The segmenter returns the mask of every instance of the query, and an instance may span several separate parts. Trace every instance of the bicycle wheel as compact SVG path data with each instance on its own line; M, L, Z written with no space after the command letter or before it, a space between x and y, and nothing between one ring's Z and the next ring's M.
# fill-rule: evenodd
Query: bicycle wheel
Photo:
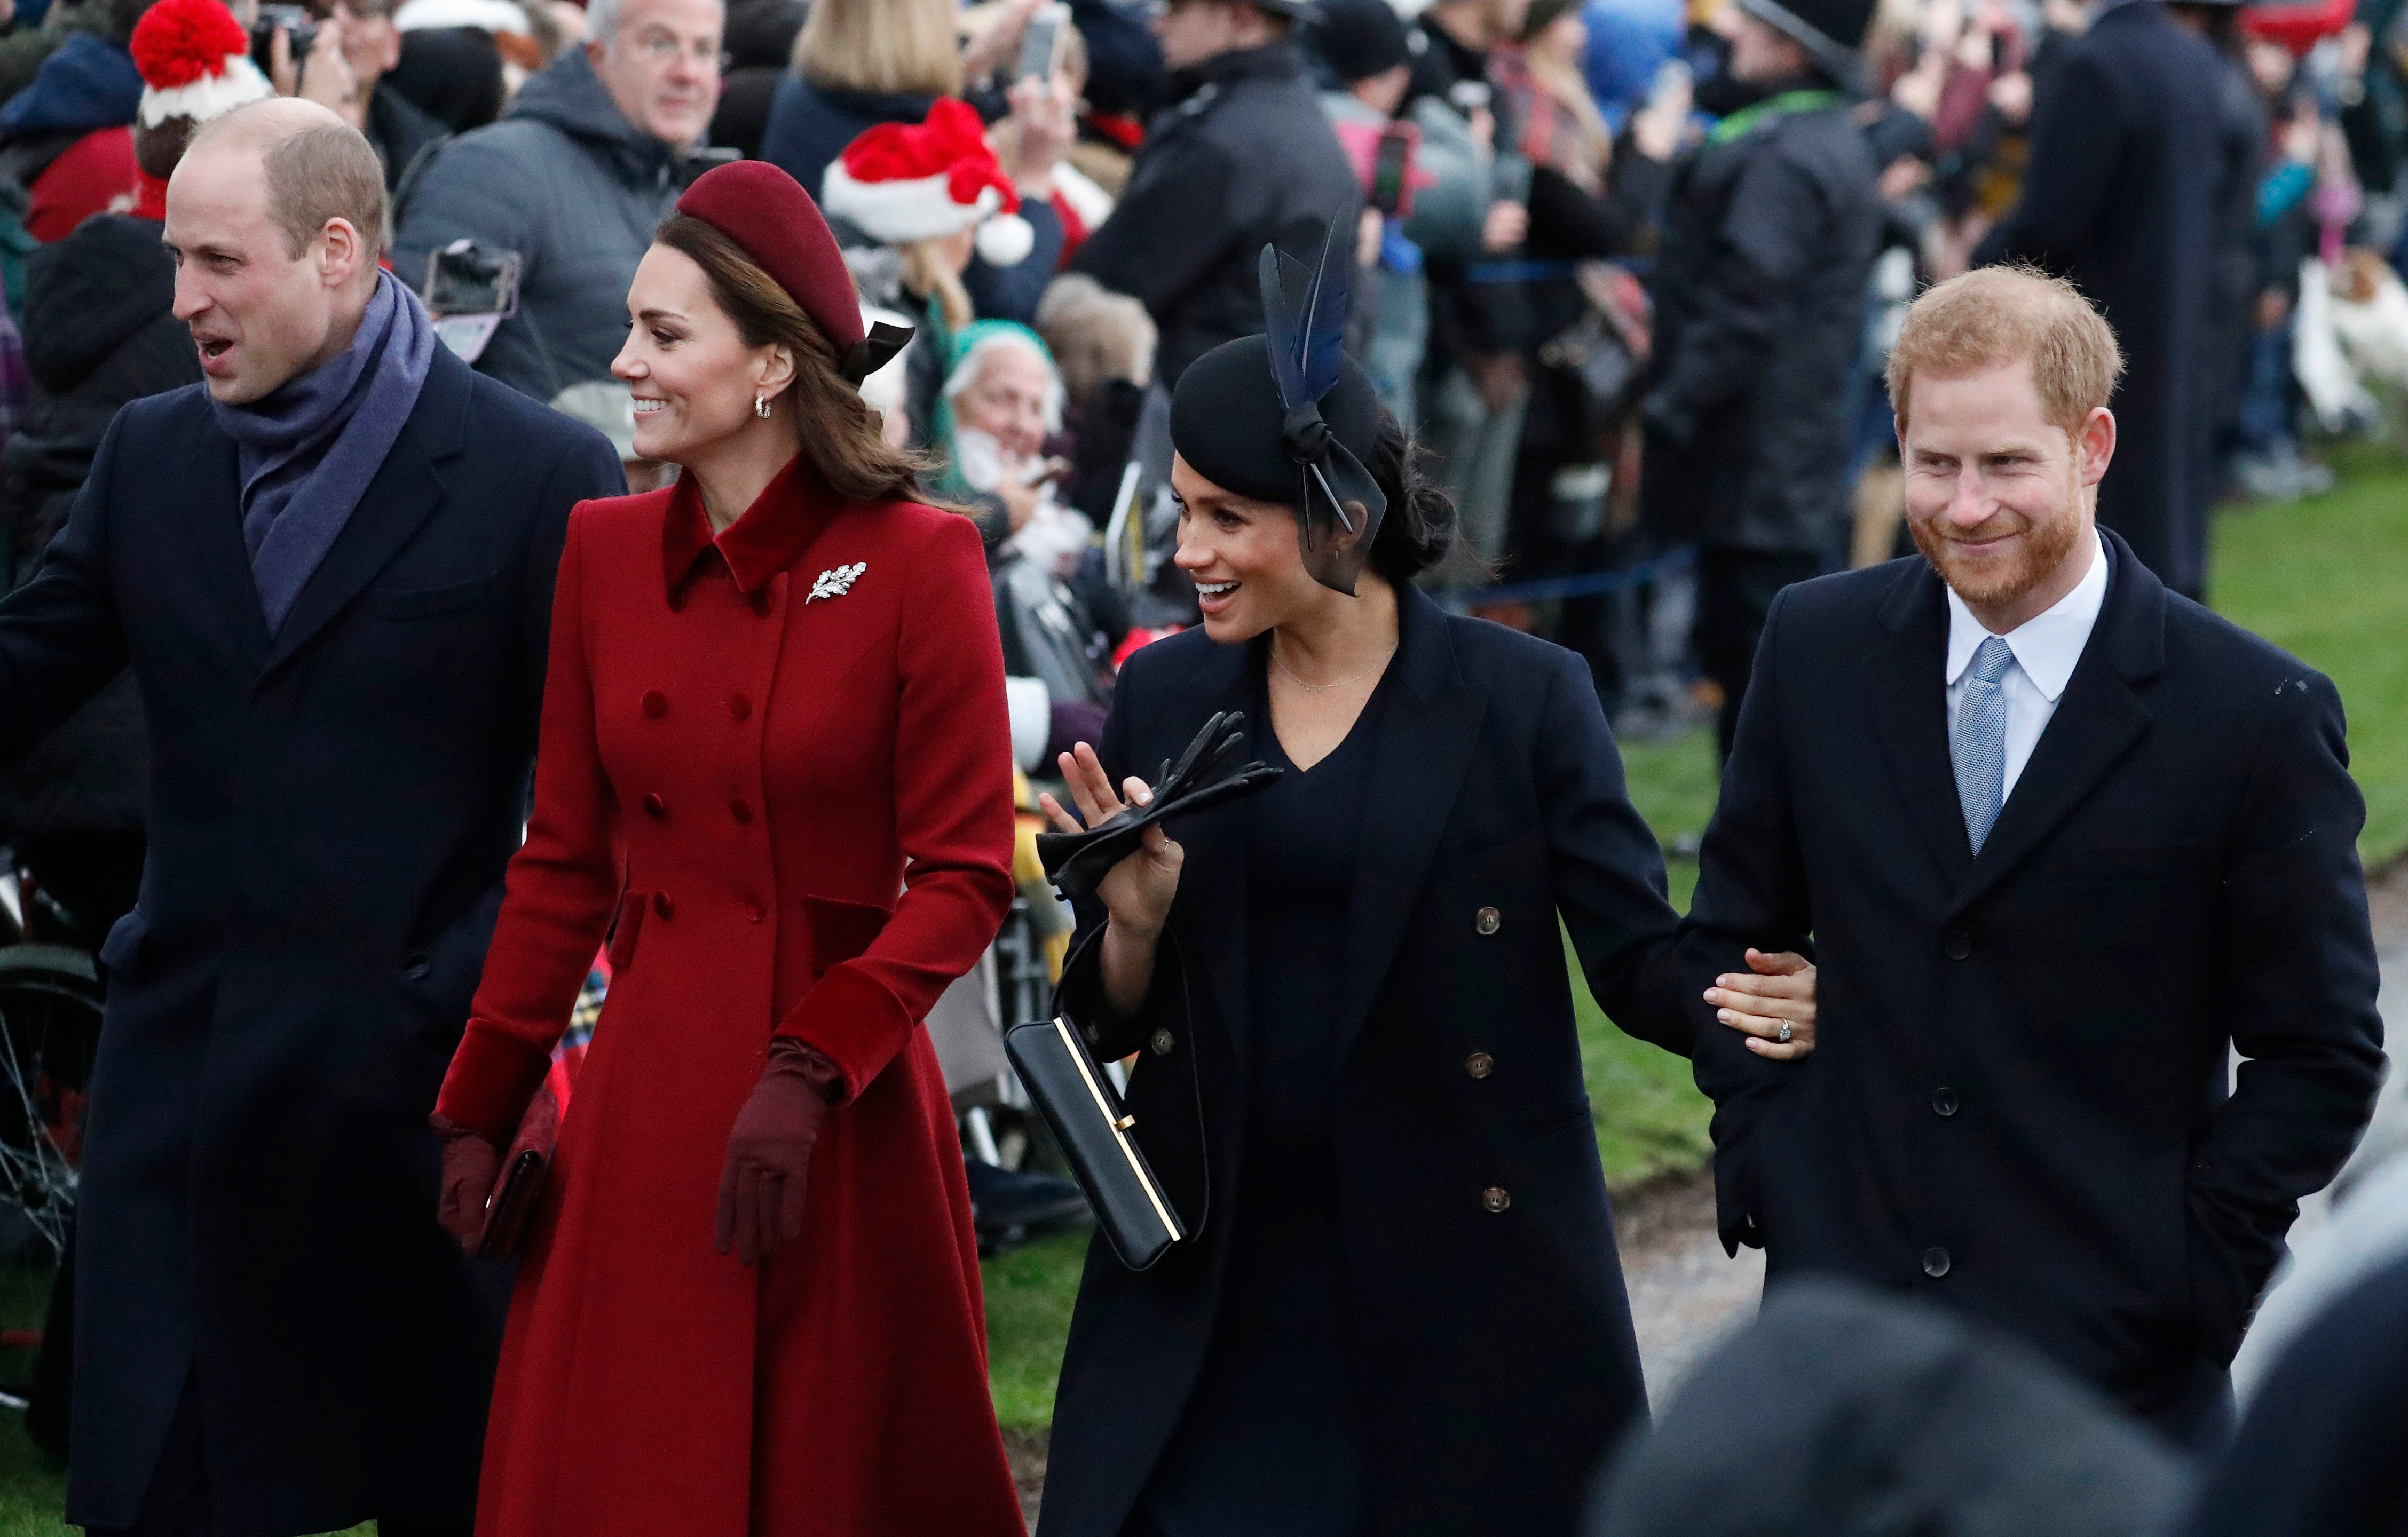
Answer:
M83 1113L102 1018L97 973L92 956L66 946L28 944L0 947L0 1203L18 1208L49 1248L53 1262L63 1254L75 1201Z

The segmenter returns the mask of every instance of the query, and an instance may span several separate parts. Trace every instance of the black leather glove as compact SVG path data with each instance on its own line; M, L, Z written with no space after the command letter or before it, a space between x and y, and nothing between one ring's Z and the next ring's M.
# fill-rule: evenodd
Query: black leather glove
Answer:
M1196 813L1256 792L1279 779L1283 770L1259 761L1239 763L1247 741L1243 712L1218 713L1206 722L1176 764L1166 763L1149 805L1128 807L1082 833L1040 833L1037 838L1038 854L1052 882L1066 899L1075 900L1091 894L1104 875L1138 847L1147 827L1169 818Z

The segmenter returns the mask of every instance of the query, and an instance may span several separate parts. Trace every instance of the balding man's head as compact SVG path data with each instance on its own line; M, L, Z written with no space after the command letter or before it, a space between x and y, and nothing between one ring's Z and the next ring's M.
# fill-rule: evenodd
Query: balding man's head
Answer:
M281 97L239 107L204 125L178 165L167 188L165 240L178 264L176 315L191 327L213 396L231 405L257 400L293 377L315 367L348 345L373 292L386 217L381 171L366 139L322 106Z
M255 157L263 168L270 212L289 237L295 256L322 235L328 220L340 219L351 224L367 251L381 254L386 206L382 169L366 139L328 107L298 97L271 97L236 108L201 126L185 153L187 160L205 151Z

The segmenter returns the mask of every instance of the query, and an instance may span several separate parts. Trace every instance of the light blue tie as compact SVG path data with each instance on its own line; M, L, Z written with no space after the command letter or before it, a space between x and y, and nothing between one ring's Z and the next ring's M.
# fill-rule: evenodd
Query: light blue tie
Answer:
M1966 672L1952 739L1952 754L1959 795L1971 849L1977 857L1999 816L2004 796L2005 744L2009 706L2000 682L2016 661L2005 640L1993 635L1983 640Z

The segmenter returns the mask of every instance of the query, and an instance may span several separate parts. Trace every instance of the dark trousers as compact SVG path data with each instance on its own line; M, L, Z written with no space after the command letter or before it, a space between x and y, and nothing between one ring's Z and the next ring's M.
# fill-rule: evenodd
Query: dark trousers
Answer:
M1771 603L1783 588L1822 574L1823 557L1815 551L1762 551L1708 545L1699 553L1695 646L1701 671L1720 687L1724 698L1717 725L1718 759L1727 761L1756 648Z
M87 1537L212 1537L213 1524L196 1376L188 1377L136 1523L132 1528L87 1529ZM379 1518L379 1537L470 1537L473 1523L424 1518Z

